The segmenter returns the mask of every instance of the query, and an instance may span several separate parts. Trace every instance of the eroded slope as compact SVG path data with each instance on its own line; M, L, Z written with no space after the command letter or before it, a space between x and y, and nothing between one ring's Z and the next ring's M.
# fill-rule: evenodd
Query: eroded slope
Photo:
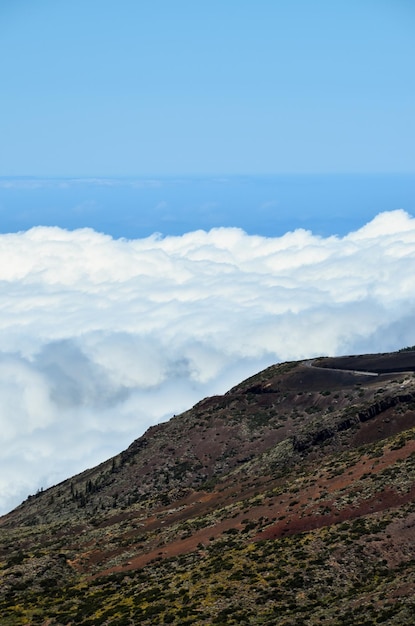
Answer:
M365 604L368 623L412 623L413 571L415 447L415 354L407 352L402 361L402 353L282 364L265 370L219 397L205 399L188 412L150 430L114 459L34 496L1 520L1 606L5 624L148 624L278 623L357 623L358 607ZM389 370L377 376L356 372L373 366ZM340 369L352 361L354 366L345 371ZM398 373L390 372L395 361Z

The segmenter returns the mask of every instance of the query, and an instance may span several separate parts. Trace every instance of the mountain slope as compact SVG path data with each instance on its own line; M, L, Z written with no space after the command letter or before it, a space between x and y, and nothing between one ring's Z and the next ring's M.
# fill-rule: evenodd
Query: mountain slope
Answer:
M187 412L149 430L122 453L104 463L30 498L0 520L1 624L220 624L409 623L414 623L415 451L415 351L321 359L276 365L239 384L224 395L203 400Z

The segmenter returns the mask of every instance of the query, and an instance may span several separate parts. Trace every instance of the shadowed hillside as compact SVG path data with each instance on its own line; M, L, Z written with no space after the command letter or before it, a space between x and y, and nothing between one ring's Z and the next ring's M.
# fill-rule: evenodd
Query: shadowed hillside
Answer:
M112 624L412 624L415 620L415 551L415 352L408 350L397 353L320 359L274 365L219 396L204 399L187 412L150 429L123 452L108 461L29 498L12 512L0 518L0 623L5 625Z

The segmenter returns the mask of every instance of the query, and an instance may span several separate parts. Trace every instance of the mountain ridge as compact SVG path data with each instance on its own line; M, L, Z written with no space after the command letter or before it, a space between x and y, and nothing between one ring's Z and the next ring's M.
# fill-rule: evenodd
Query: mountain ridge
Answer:
M366 570L372 572L372 590L364 593L364 603L374 594L377 598L369 610L375 624L384 615L398 623L412 623L414 580L412 543L415 538L415 352L409 349L395 353L320 358L276 364L238 384L223 395L203 399L186 412L150 429L117 456L31 497L0 519L0 546L1 574L0 610L8 617L4 624L35 624L83 624L186 623L199 624L228 623L319 623L329 618L331 623L357 623L353 605L362 601L362 590L351 586L339 575L339 558L346 569L364 578ZM291 564L287 573L272 577L270 565L266 600L252 613L252 604L257 602L262 590L240 572L247 568L262 580L258 567L275 557L275 550L281 551ZM152 600L142 576L163 580L172 598L162 590ZM189 577L186 603L174 582L174 572L182 566ZM111 588L103 608L89 608L82 598L101 594L102 588ZM334 582L330 586L331 601L321 587L317 573L324 579L327 567L342 594L336 596ZM203 596L198 582L204 570L219 598ZM292 582L285 599L272 591L284 586L287 576ZM304 545L306 536L321 560L320 565ZM336 537L337 550L330 551L327 537ZM240 606L232 602L232 594L241 589ZM33 595L40 585L44 595L40 603ZM286 546L302 555L295 563ZM219 554L226 565L214 566ZM354 554L354 562L348 564L348 551ZM60 596L60 588L68 590L68 597ZM134 601L139 586L141 600ZM308 567L310 581L303 576ZM230 581L222 575L229 570Z

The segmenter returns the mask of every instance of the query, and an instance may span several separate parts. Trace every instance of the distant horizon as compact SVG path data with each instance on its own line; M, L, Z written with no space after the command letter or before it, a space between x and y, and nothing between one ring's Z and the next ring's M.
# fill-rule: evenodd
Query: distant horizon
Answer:
M402 209L411 214L415 214L415 173L365 174L360 172L336 174L216 175L146 176L0 176L0 232L15 232L37 226L59 226L70 230L89 227L117 238L141 238L157 233L164 235L179 235L197 230L208 230L219 227L235 227L243 229L246 233L273 237L300 228L304 228L322 236L347 234L368 222L381 212Z
M15 174L0 174L0 180L15 179L60 180L101 180L110 179L119 180L142 179L219 178L265 178L288 177L327 177L360 176L365 177L376 176L415 176L415 169L411 170L372 170L364 171L360 170L340 171L307 171L253 172L197 172L155 173L157 172L122 174L113 174L109 173L105 174L96 173L80 174L73 173L59 174L33 174L29 173Z

